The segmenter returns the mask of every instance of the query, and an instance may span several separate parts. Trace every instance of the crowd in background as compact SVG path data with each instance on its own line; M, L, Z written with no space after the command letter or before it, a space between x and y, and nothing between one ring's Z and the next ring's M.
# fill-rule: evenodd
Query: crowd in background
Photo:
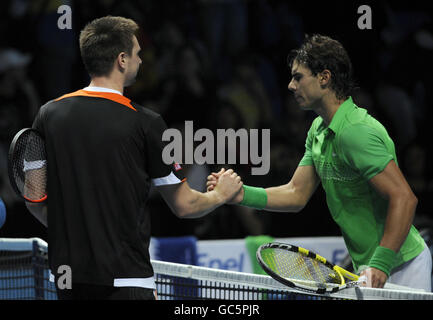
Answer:
M30 126L40 106L61 95L88 86L89 80L81 61L78 45L79 31L92 19L110 14L132 18L141 26L139 40L142 50L142 64L135 84L125 90L125 95L134 101L161 114L169 127L183 129L186 120L193 120L194 128L271 129L270 172L263 176L251 176L251 165L230 166L237 170L246 184L265 187L287 183L303 155L306 134L316 114L300 110L287 88L291 77L286 62L288 53L299 46L306 33L322 33L341 41L351 57L357 87L352 95L355 103L366 109L386 127L396 145L399 164L419 200L416 224L428 225L433 218L433 156L430 124L433 120L432 52L433 48L432 15L418 8L408 9L386 1L372 3L373 25L372 30L360 30L357 25L359 4L341 2L338 6L327 3L310 5L298 1L274 0L236 0L130 1L100 0L96 1L11 0L2 2L0 25L0 196L7 205L7 223L0 231L0 236L45 238L46 231L26 210L24 205L14 194L9 185L7 174L7 153L12 136L21 128ZM194 235L201 239L237 238L252 235L266 234L277 237L339 235L339 231L329 215L323 191L320 186L303 211L297 214L260 212L240 206L224 206L203 218L188 221L177 219L157 194L153 193L149 201L154 236ZM218 170L221 166L209 164L184 166L191 186L205 192L205 179L210 172ZM57 29L57 7L67 3L72 9L72 29Z

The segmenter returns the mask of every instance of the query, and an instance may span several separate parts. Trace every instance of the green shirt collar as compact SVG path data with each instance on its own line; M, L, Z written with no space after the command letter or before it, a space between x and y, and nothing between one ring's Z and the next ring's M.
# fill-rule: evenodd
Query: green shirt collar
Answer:
M332 119L331 122L328 127L330 129L335 133L337 133L338 129L341 128L341 124L342 124L344 120L343 120L348 113L355 108L355 105L352 99L353 98L349 96L349 98L343 102L337 110Z

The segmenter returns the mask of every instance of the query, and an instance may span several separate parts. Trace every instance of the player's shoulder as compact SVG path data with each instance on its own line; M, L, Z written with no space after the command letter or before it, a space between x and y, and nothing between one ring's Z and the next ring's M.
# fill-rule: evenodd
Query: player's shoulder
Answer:
M161 115L155 111L143 106L138 104L134 102L131 102L131 104L136 110L139 114L145 117L147 117L151 119L156 119L161 117Z
M375 128L383 127L382 125L366 108L360 107L355 104L354 103L354 108L349 111L345 116L345 123L344 127L353 128L365 126L372 128L377 127Z
M166 124L163 118L160 114L155 111L150 109L147 107L142 106L134 102L131 102L132 106L136 109L136 113L139 117L139 123L145 128L158 131L164 129L162 128L166 128Z
M384 133L387 131L382 124L374 117L369 113L367 109L355 106L355 108L349 113L346 116L345 122L341 131L339 135L346 136L358 135L369 134L377 134Z
M49 100L44 104L40 107L40 111L49 112L47 111L53 110L56 106L60 105L66 101L68 100L66 99L64 99L76 93L74 92L72 93L70 93L64 94L58 97L52 98L54 99Z
M347 123L341 131L337 133L337 137L336 141L341 145L348 147L358 145L367 146L375 143L378 141L384 141L388 139L388 134L385 128L381 125L379 121L370 116L364 121L355 120Z
M56 100L54 99L48 101L39 108L39 114L46 114L55 107L56 103Z

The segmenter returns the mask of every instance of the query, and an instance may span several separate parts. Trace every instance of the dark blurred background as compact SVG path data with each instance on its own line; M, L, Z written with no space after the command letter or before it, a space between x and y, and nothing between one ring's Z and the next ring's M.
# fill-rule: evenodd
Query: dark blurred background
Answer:
M0 195L7 207L7 221L0 231L0 237L38 237L46 239L46 230L27 212L23 203L12 192L7 175L7 153L12 136L21 128L30 126L40 106L51 99L87 86L89 81L80 58L78 43L79 32L89 20L106 15L120 15L134 19L141 27L139 38L143 61L136 83L125 91L125 95L138 103L162 114L169 127L183 129L185 120L194 120L194 130L201 128L267 128L271 129L271 164L269 174L264 176L250 176L251 165L234 166L246 184L265 187L287 183L303 155L306 134L316 114L300 111L287 88L291 76L285 61L289 52L300 45L305 33L321 33L341 41L351 57L358 86L353 95L354 101L383 123L395 142L400 166L419 200L415 225L421 228L430 224L433 217L433 154L431 129L433 100L432 72L433 54L432 13L427 2L363 1L338 1L331 2L244 0L123 1L109 0L102 1L2 0L0 16ZM157 194L153 193L149 201L153 236L195 235L200 239L240 238L249 235L267 234L276 237L313 236L340 236L339 230L330 217L323 190L321 186L301 213L267 213L236 206L223 206L204 218L193 220L178 220ZM185 165L191 187L205 191L205 180L210 171L219 170L219 165ZM62 3L72 7L72 29L57 29L58 8ZM358 6L368 4L372 11L372 30L358 29Z

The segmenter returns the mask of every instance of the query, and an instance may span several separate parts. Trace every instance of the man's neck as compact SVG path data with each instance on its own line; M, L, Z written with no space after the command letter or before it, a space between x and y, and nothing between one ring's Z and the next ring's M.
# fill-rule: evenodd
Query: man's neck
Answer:
M327 126L330 124L335 114L340 106L345 100L346 99L340 99L336 98L334 94L330 95L325 95L322 99L318 104L314 111L320 116L321 116Z
M124 89L123 84L121 81L116 81L110 78L104 77L93 77L90 82L89 87L101 87L111 89L118 91L122 94Z

